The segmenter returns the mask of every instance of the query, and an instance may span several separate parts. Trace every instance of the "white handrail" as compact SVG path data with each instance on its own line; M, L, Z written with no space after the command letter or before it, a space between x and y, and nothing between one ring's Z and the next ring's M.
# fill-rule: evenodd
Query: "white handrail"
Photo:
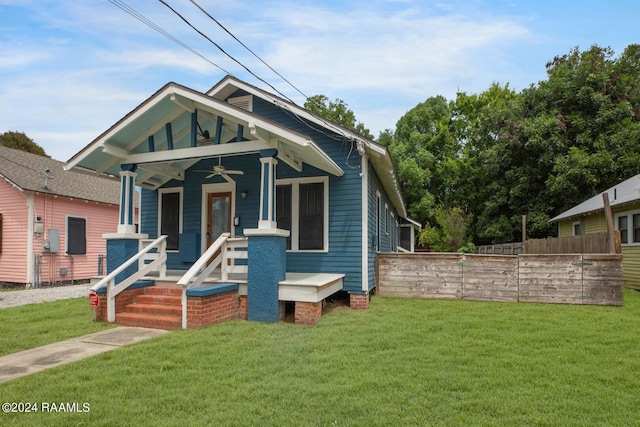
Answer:
M178 285L189 288L193 286L195 280L200 279L196 275L204 273L204 270L209 270L209 273L215 269L218 266L213 262L208 265L209 261L216 252L220 250L230 235L231 234L227 232L221 234L216 240L189 269L177 282ZM200 283L204 280L203 278Z
M191 267L178 281L177 284L183 287L182 292L182 328L187 329L187 297L186 293L189 288L201 284L215 268L217 268L223 258L222 253L225 249L226 240L231 234L227 232L221 234L214 242ZM219 251L222 251L214 260L210 262L211 258Z
M166 270L166 262L167 258L166 251L166 235L162 235L156 239L110 273L93 286L90 290L95 291L106 284L107 286L107 318L108 322L115 322L115 297L136 281L153 271L157 271L161 273ZM132 265L136 263L152 250L158 248L157 256L151 263L143 264L145 266L140 269L140 263L138 271L131 275L121 282L115 285L115 280L116 276L123 272Z

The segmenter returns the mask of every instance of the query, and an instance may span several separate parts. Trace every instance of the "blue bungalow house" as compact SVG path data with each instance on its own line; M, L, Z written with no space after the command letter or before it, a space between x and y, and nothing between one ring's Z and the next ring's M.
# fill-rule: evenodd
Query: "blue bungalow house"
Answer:
M65 168L121 178L120 222L116 231L103 237L107 238L108 274L93 287L98 295L97 317L113 322L165 328L194 327L236 317L269 322L278 321L294 301L296 322L314 324L320 317L323 299L341 290L348 293L351 307L367 309L370 295L376 285L377 252L401 251L400 227L417 225L408 220L396 173L387 148L281 98L228 75L205 94L174 83L168 83L69 160ZM133 193L141 188L140 224L133 223Z

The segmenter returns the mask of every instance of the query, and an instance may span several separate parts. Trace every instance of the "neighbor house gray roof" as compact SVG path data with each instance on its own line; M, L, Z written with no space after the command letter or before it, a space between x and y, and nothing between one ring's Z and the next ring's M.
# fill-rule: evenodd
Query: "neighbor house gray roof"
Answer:
M64 163L50 158L10 148L0 145L0 176L8 182L22 190L65 196L72 198L118 205L120 198L120 184L119 179L111 179L63 170ZM45 181L47 169L49 177L45 188Z
M623 205L632 202L640 200L640 175L636 175L598 194L551 219L550 223L599 211L604 209L603 193L607 192L611 208L612 207Z

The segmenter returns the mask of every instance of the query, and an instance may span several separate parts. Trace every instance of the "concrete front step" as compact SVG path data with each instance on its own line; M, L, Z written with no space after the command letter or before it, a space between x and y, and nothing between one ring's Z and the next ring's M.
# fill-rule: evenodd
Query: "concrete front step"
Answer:
M144 313L123 312L116 314L116 323L120 325L152 328L156 329L175 330L180 329L182 325L182 317L179 315L160 315L156 314L152 315Z

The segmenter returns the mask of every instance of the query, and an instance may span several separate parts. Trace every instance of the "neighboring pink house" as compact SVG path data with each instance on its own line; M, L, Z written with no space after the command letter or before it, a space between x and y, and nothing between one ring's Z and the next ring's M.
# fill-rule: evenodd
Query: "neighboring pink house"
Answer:
M110 179L87 174L63 170L63 162L6 147L0 145L0 221L0 283L24 284L28 287L38 287L44 284L67 283L88 279L99 274L99 267L106 275L106 243L102 236L116 229L119 221L120 179Z

